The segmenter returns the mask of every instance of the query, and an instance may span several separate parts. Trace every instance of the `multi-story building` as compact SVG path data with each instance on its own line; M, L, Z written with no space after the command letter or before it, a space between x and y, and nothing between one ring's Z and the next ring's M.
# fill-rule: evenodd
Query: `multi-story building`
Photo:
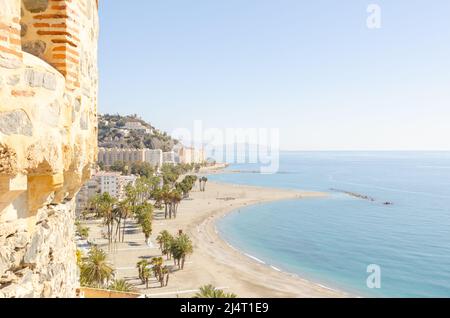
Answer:
M125 194L125 189L128 184L132 184L136 181L137 177L132 175L130 176L124 176L117 172L98 172L95 176L100 187L100 193L109 193L113 197L120 200L124 198Z
M134 184L137 178L136 176L132 175L122 175L118 172L103 172L98 172L93 175L91 179L83 185L76 197L76 212L78 216L87 206L91 198L98 194L109 193L113 197L119 200L121 200L125 198L126 191L125 191L127 184Z
M100 189L100 193L102 194L106 192L110 194L111 196L116 198L118 197L119 189L119 184L118 180L121 175L121 173L117 172L102 172L95 175L95 177L99 179L98 180Z
M168 152L163 152L162 157L163 155L163 163L166 164L175 164L175 153L174 151L170 151Z
M119 161L130 163L135 162L147 162L153 166L158 167L162 166L163 160L163 153L161 149L133 149L111 148L99 148L98 158L98 162L102 163L106 166L110 166Z
M145 162L147 162L156 167L160 167L162 165L163 161L163 153L161 149L145 149Z
M205 160L204 150L203 149L199 150L192 147L181 147L178 151L179 163L189 164L192 163L203 163Z
M102 163L107 166L110 166L119 161L128 162L141 162L145 161L145 149L133 149L111 148L99 148L98 157L98 162Z
M205 152L204 149L195 149L194 154L194 163L204 163L206 160Z

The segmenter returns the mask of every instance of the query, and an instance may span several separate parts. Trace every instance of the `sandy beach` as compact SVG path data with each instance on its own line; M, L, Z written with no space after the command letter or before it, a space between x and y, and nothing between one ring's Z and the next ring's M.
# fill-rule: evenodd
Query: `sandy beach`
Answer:
M151 248L145 244L143 235L135 224L130 221L124 243L117 243L109 253L109 259L116 269L116 277L126 279L137 286L139 292L144 293L149 297L191 297L201 285L211 284L242 297L349 297L349 295L287 273L281 272L235 249L219 237L215 225L216 220L233 211L242 207L272 201L291 199L311 200L326 196L324 193L284 190L218 183L209 181L204 192L200 192L196 187L192 192L189 199L183 200L179 207L177 219L165 220L162 211L155 211ZM156 281L152 281L149 289L145 289L137 277L136 263L143 258L149 258L161 255L155 239L161 230L167 230L174 234L179 230L183 230L192 238L194 245L194 253L186 260L185 270L176 270L171 274L168 286L161 289ZM101 236L102 225L97 221L88 223L91 229L90 234L91 240L109 250ZM173 265L173 261L167 261L167 265Z

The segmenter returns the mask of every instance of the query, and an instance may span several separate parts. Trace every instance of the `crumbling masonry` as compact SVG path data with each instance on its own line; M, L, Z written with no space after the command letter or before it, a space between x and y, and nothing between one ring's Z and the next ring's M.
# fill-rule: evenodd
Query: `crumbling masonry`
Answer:
M78 286L78 270L76 264L76 249L74 241L74 197L84 181L90 178L90 167L96 161L97 143L97 51L98 25L98 4L96 0L0 0L0 297L73 297Z

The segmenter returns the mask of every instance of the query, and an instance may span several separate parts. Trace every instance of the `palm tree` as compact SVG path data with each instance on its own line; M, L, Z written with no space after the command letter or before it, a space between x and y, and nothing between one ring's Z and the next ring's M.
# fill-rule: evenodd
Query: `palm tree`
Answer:
M102 217L101 216L101 212L99 208L101 195L97 194L96 195L89 199L88 204L87 210L91 212L93 211L95 213L95 217L98 218ZM85 215L87 214L86 212Z
M104 224L107 225L108 233L107 231L108 237L109 244L110 243L112 243L112 238L115 216L113 212L114 206L116 202L115 198L111 197L109 193L105 192L98 199L98 203L97 201L99 214L103 217L104 221Z
M155 277L160 283L161 287L167 286L168 281L169 277L169 271L167 267L163 265L164 263L163 258L161 257L156 257L154 258L153 258L150 264L152 265L152 269Z
M171 194L170 190L168 186L164 186L161 191L161 198L165 208L165 219L167 219L169 210L169 206L171 202Z
M152 193L151 198L155 201L154 204L155 208L160 209L162 209L163 195L163 190L160 188L156 188Z
M135 290L133 286L125 280L123 279L118 279L120 280L115 280L109 285L108 289L111 290L122 292L132 292Z
M104 286L110 281L114 274L114 270L112 266L106 261L106 253L99 248L94 246L90 251L87 259L82 264L80 270L80 281L83 286L89 286L100 287Z
M156 239L157 243L160 245L160 249L163 255L166 255L167 259L170 259L171 253L171 243L172 245L174 239L172 235L166 230L162 231L162 233L161 231Z
M208 180L208 178L204 176L204 178L203 176L200 180L200 185L201 189L200 190L204 192L205 190L206 183ZM202 185L203 182L203 187Z
M181 193L180 192L176 190L172 190L170 193L170 219L173 213L174 218L176 218L178 206L182 199Z
M144 234L145 235L146 243L149 244L150 234L151 236L152 230L153 208L153 206L149 203L143 203L136 208L136 215L138 222L141 227Z
M192 242L189 237L185 234L181 232L174 240L172 245L171 243L171 252L174 258L174 263L176 263L180 269L184 269L184 267L186 256L193 253L193 246Z
M145 283L148 290L148 286L151 272L150 273L149 265L148 261L144 259L144 260L139 261L137 264L138 271L138 275L144 285Z
M205 285L201 287L199 292L195 294L196 295L192 298L235 298L238 296L232 293L225 293L223 290L215 288L213 285L209 284L210 285Z
M166 266L164 266L162 270L162 272L163 278L165 274L166 276L165 282L161 283L164 284L166 285L164 286L168 286L168 284L170 272L169 268Z
M118 203L117 211L118 213L118 229L120 226L120 224L123 219L122 234L122 240L120 241L124 242L126 223L127 219L131 216L132 208L131 201L127 199L124 200ZM119 242L120 240L120 229L119 231Z

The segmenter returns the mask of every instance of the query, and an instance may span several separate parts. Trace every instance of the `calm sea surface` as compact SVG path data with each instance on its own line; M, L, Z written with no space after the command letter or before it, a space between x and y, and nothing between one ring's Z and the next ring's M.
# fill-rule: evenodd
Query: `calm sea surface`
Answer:
M263 175L252 172L258 169L258 165L233 165L228 169L249 171L249 172L209 176L212 181L283 188L326 191L332 194L328 199L293 200L259 205L241 209L218 221L218 229L224 239L238 249L263 261L270 266L314 280L332 288L338 288L361 296L388 297L450 297L450 152L287 152L281 154L279 174ZM367 268L371 263L381 267L381 289L369 289L366 284ZM374 197L374 202L353 197L343 193L330 191L332 188ZM383 205L390 201L394 205Z

